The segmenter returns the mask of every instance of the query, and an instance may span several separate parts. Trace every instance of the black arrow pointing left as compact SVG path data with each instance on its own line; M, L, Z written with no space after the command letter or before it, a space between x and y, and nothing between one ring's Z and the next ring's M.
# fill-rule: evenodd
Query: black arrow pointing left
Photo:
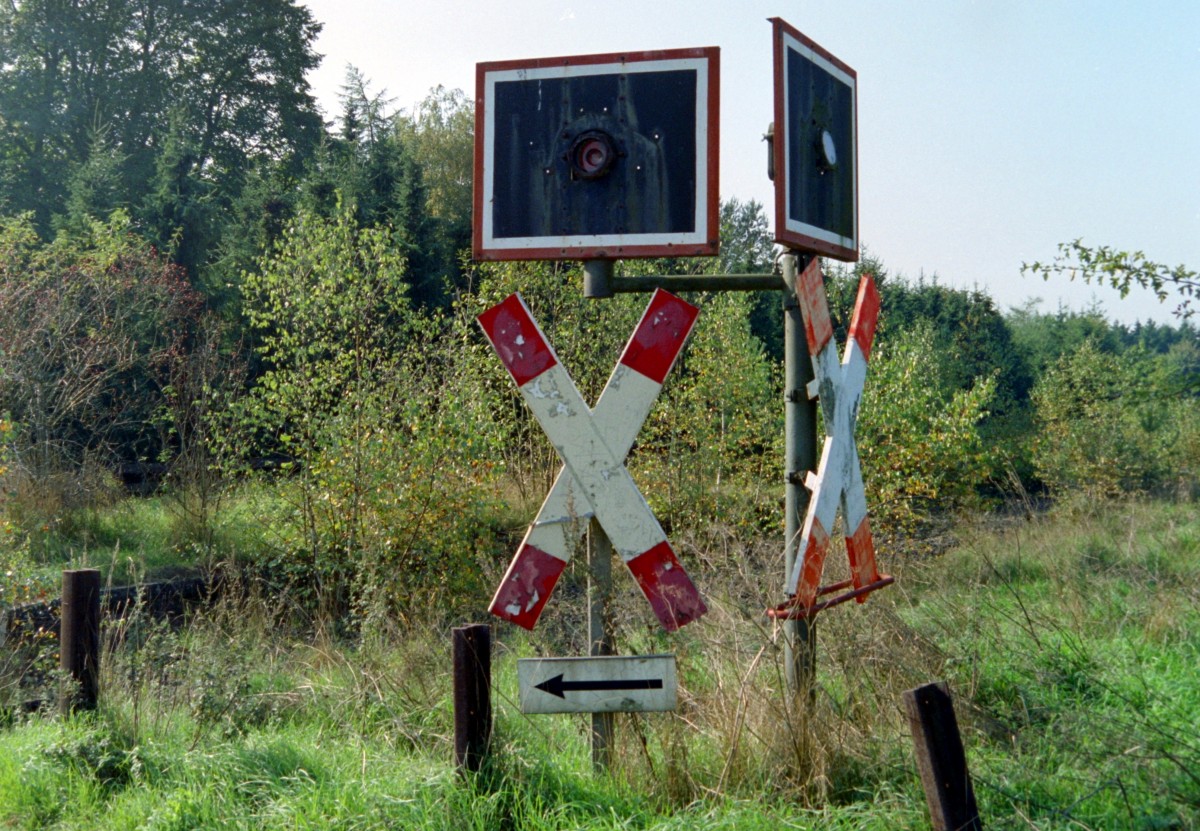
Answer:
M586 681L565 681L562 673L534 686L540 690L564 699L567 692L600 691L615 691L663 689L663 679L594 680Z

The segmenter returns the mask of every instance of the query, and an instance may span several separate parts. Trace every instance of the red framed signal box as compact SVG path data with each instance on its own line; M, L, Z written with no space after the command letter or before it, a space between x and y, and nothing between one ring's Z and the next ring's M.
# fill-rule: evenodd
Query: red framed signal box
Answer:
M778 17L773 19L773 43L775 131L774 150L775 188L775 240L788 247L845 261L857 261L859 254L857 144L857 76L854 70Z
M594 259L716 255L719 247L718 159L719 141L719 48L703 48L506 61L477 64L473 232L473 253L477 260Z

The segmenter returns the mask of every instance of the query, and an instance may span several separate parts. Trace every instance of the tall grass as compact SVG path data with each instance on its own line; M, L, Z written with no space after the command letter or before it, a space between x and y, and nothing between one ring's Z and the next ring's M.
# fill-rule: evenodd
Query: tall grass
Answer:
M951 683L984 820L996 828L1189 828L1200 824L1200 688L1194 675L1200 646L1200 528L1192 506L1131 504L1096 513L960 527L956 546L943 556L881 556L900 581L868 601L824 612L818 622L818 683L813 699L789 697L784 688L780 633L761 616L781 581L778 552L770 545L745 545L721 528L679 544L709 599L710 614L674 637L662 634L630 581L621 581L613 617L622 653L676 652L680 671L680 704L674 713L619 716L611 774L592 774L585 716L523 716L516 704L515 661L522 656L583 654L581 567L571 567L535 634L497 624L494 665L495 753L480 776L460 778L452 769L452 716L448 629L440 623L340 639L310 622L295 626L287 599L249 585L180 629L133 617L106 657L101 711L70 720L38 716L0 733L0 824L18 828L457 828L470 829L675 828L921 828L928 822L900 703L901 691L943 677ZM840 554L829 559L833 580Z

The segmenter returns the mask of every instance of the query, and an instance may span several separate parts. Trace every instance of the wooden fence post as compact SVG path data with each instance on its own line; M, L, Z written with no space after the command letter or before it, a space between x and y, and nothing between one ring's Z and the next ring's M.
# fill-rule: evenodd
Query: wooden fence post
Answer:
M948 686L945 682L937 682L904 692L903 697L913 737L918 768L926 795L934 831L983 831L967 766L965 754Z
M483 624L473 624L453 629L454 718L455 726L455 762L460 769L475 772L479 770L488 754L492 728L492 717L490 696L491 676L491 645L490 626Z
M94 710L97 705L100 658L100 571L94 569L64 570L62 577L62 587L60 635L60 667L71 681L69 686L65 685L60 694L60 711L65 715L77 710Z

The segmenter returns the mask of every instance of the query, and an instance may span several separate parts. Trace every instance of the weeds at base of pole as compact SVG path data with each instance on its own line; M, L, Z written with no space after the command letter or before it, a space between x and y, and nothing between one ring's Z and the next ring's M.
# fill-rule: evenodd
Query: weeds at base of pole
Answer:
M960 544L945 555L889 562L899 582L862 605L852 604L819 617L817 685L813 701L784 694L779 632L761 616L775 574L774 551L744 547L718 531L680 547L706 587L711 613L674 637L661 634L632 585L618 586L618 642L623 653L676 652L680 670L680 708L673 714L620 715L611 774L592 775L585 717L521 715L515 701L517 657L578 654L569 574L537 634L496 624L494 669L495 755L483 774L465 781L453 773L448 624L379 628L350 637L296 615L289 599L252 580L229 592L217 605L179 626L131 615L107 640L100 712L90 717L22 716L0 734L0 817L14 827L121 827L256 827L569 828L921 827L927 820L900 705L899 692L940 677L950 681L982 814L990 826L1047 828L1186 827L1200 819L1200 750L1191 732L1200 708L1195 689L1200 531L1188 506L1132 504L1103 516L1036 519L960 531ZM838 551L828 560L835 579Z

